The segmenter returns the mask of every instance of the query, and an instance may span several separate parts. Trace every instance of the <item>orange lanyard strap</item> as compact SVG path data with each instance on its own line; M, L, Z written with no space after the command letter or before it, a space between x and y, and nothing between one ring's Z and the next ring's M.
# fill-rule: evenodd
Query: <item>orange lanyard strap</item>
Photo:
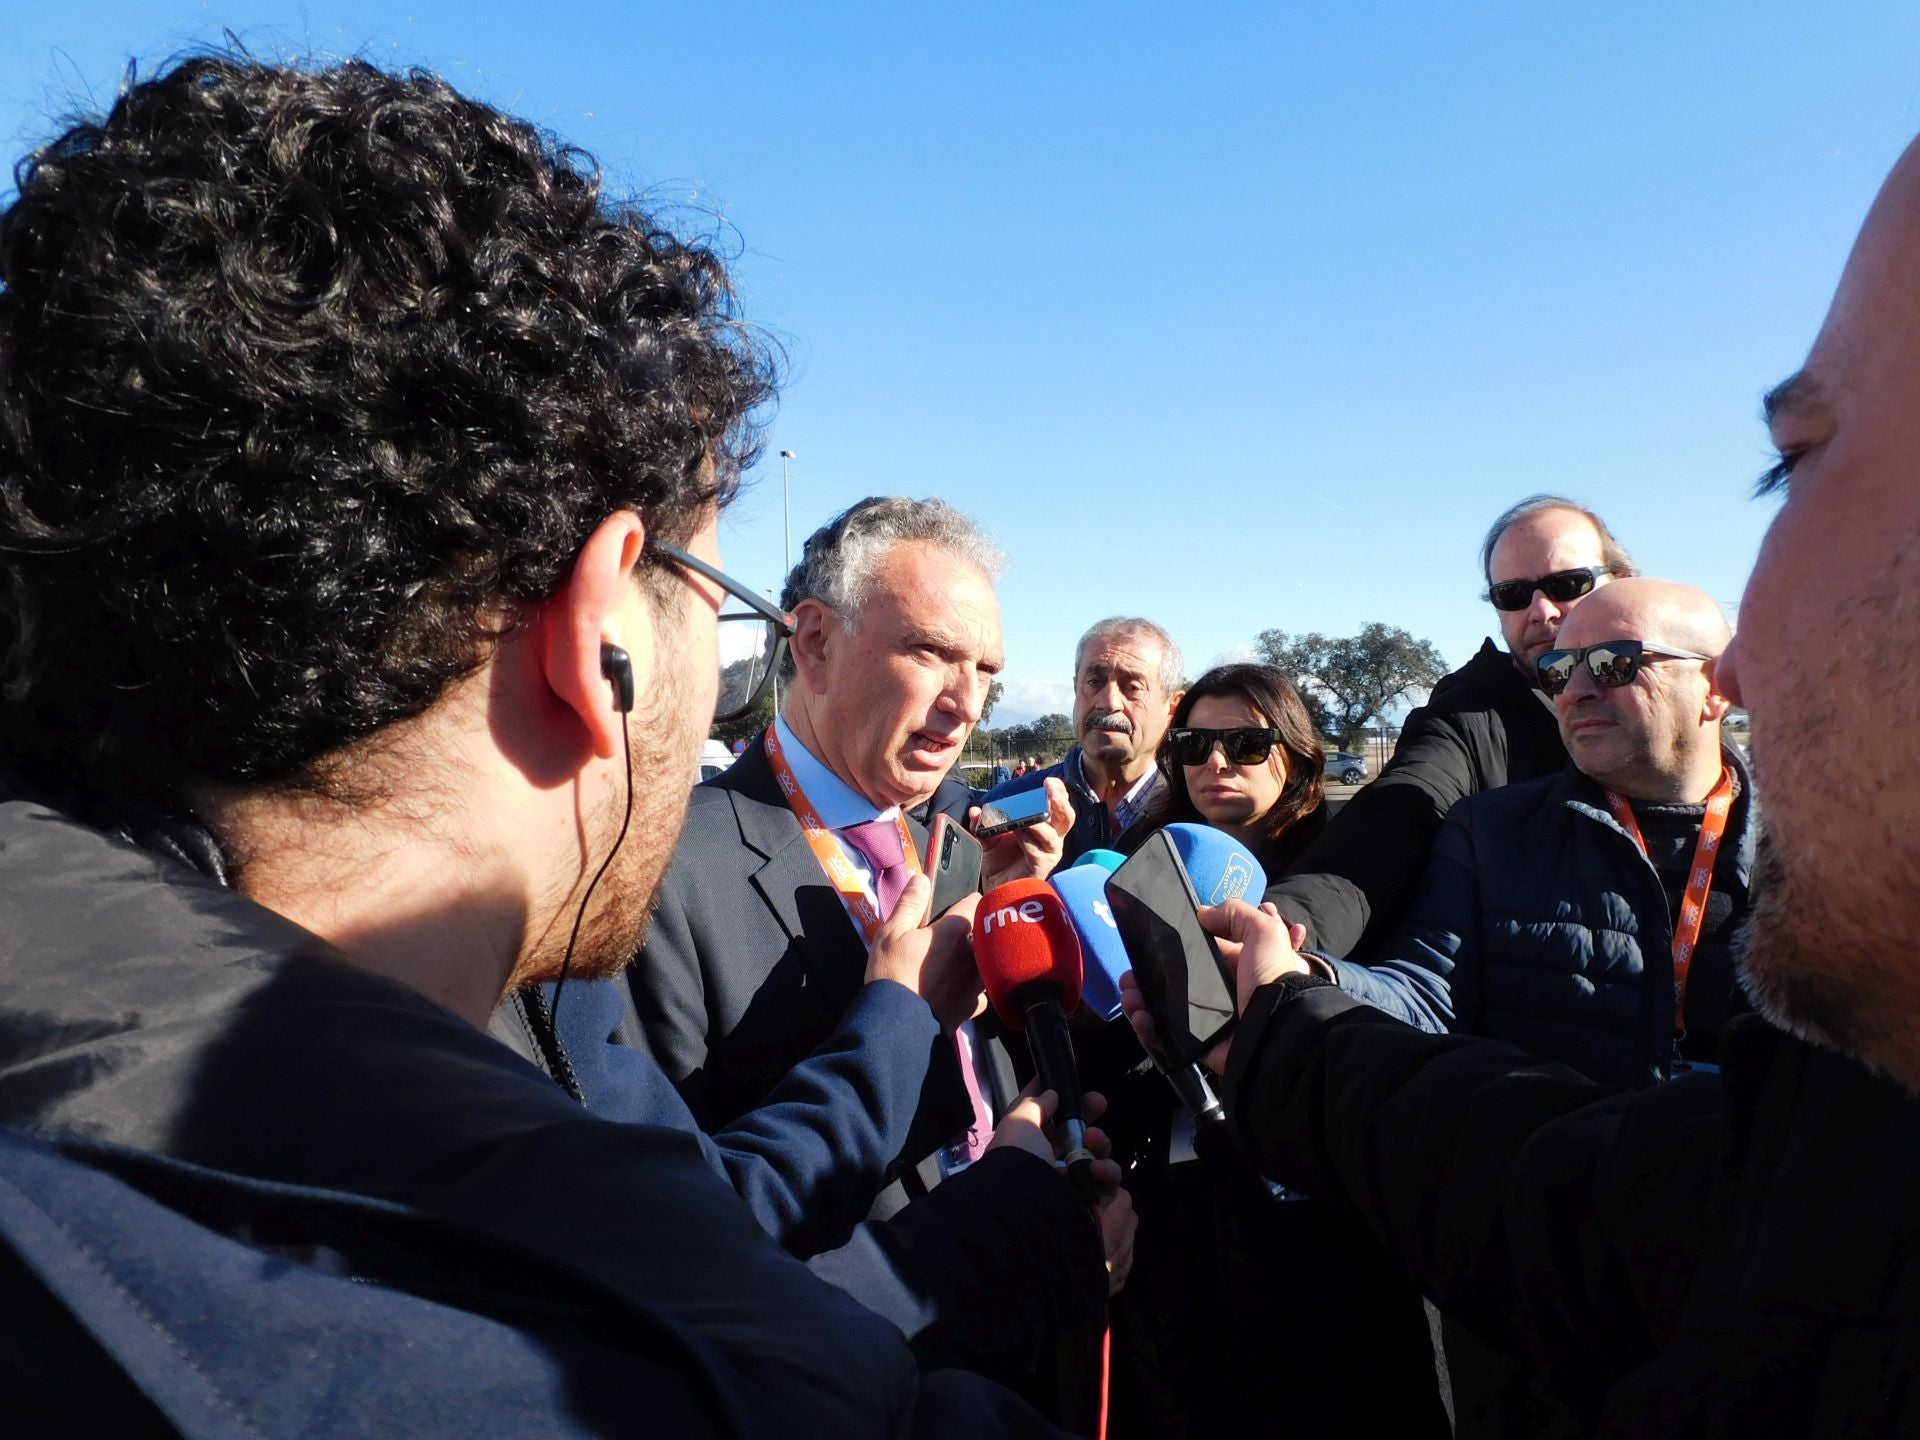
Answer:
M1708 798L1677 922L1673 929L1672 953L1676 1031L1685 1030L1685 997L1690 966L1704 922L1715 860L1730 812L1733 790L1733 773L1724 767L1720 780ZM1605 795L1612 814L1646 857L1648 849L1629 800L1610 789Z
M801 826L816 859L848 909L869 949L882 924L873 896L861 880L834 833L824 825L794 773L778 739L775 726L770 724L764 736L766 752L780 789ZM904 861L911 874L921 873L918 851L903 815L896 814Z

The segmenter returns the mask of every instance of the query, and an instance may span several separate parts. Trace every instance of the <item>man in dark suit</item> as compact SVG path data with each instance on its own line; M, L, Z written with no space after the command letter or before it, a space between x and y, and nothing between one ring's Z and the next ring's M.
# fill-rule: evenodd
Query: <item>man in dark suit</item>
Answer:
M695 790L682 839L659 895L646 947L630 974L644 1045L677 1084L704 1127L722 1128L761 1103L784 1077L841 1027L876 977L865 943L924 848L925 832L905 813L931 796L959 756L1001 663L999 613L992 582L1001 559L967 518L938 501L864 500L812 536L782 598L793 619L792 673L782 714L726 774ZM930 1049L917 1112L876 1213L889 1214L979 1156L994 1119L1016 1090L1010 1064L983 1024L972 1023L979 983L969 967L929 965L911 985L927 998L944 1029ZM982 887L1052 869L1073 816L1063 789L1054 784L1046 822L987 841ZM1102 1210L1110 1257L1123 1274L1133 1219L1123 1192L1114 1192Z

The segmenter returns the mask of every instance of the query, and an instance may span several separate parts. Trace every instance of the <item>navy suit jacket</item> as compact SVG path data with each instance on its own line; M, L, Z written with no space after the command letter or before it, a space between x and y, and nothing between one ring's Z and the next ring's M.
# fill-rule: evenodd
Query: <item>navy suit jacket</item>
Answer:
M1069 1325L1100 1312L1104 1298L1098 1237L1077 1197L1048 1166L1019 1151L997 1151L883 1221L863 1221L913 1116L927 1039L940 1029L924 1000L891 981L865 985L835 1034L781 1081L763 1104L710 1136L701 1134L681 1097L636 1040L637 1021L625 982L617 980L567 985L556 1023L573 1078L592 1113L603 1119L692 1132L712 1168L725 1176L767 1232L827 1281L897 1324L924 1366L960 1365L1011 1378L1026 1372Z
M761 1104L784 1077L834 1034L865 983L866 951L858 931L820 866L775 779L761 740L754 743L726 773L694 789L684 830L659 894L644 949L628 973L640 1022L640 1041L677 1086L704 1130L719 1130ZM937 1033L924 1044L925 1081L892 1175L913 1175L907 1186L892 1186L875 1213L889 1214L936 1179L930 1157L965 1130L973 1115L952 1043ZM996 1038L990 1038L996 1110L1017 1091L1012 1068ZM925 831L910 821L916 842L924 849Z

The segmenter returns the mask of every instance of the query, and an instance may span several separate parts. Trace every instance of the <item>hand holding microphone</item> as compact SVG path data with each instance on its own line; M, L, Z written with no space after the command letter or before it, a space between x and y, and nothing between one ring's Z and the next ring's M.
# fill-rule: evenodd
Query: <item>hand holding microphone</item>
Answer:
M1297 953L1306 943L1306 926L1287 923L1270 901L1256 906L1237 900L1202 908L1196 915L1202 927L1216 939L1222 957L1235 974L1236 1008L1243 1012L1257 988L1292 973L1309 973L1310 969ZM1143 1045L1154 1053L1160 1044L1157 1028L1136 977L1130 972L1120 979L1121 1005ZM1232 1041L1230 1035L1212 1048L1205 1058L1208 1070L1224 1075Z
M1086 1146L1094 1158L1088 1172L1096 1189L1092 1195L1082 1194L1088 1199L1100 1227L1110 1296L1122 1289L1130 1271L1138 1222L1129 1193L1122 1187L1124 1172L1111 1157L1111 1142L1103 1130L1089 1125L1085 1132ZM987 1149L1020 1148L1050 1163L1056 1159L1056 1148L1046 1131L1058 1099L1051 1090L1041 1089L1037 1080L1028 1086L998 1124ZM1086 1120L1095 1121L1105 1112L1106 1102L1098 1092L1089 1091L1084 1094Z

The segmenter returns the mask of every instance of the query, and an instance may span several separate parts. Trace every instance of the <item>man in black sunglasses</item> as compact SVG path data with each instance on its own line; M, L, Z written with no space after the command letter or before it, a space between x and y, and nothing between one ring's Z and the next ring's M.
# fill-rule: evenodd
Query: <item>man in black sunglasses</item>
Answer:
M1313 944L1332 954L1363 958L1389 936L1408 903L1435 834L1453 805L1470 794L1562 770L1567 757L1550 709L1538 688L1532 662L1554 643L1560 622L1587 597L1612 580L1637 574L1632 560L1597 514L1565 497L1538 494L1516 504L1494 521L1481 548L1482 568L1505 648L1488 639L1471 661L1436 684L1426 704L1409 713L1393 757L1372 784L1348 802L1290 875L1275 882L1267 894L1290 920L1307 925Z
M1714 661L1732 637L1720 608L1703 591L1670 582L1635 577L1609 586L1567 619L1557 644L1536 660L1573 765L1559 774L1483 793L1457 805L1440 833L1416 899L1397 931L1367 965L1334 962L1344 988L1422 1028L1491 1035L1567 1063L1608 1084L1640 1087L1713 1059L1724 1024L1743 1007L1735 987L1732 942L1747 911L1758 814L1744 756L1721 739L1729 702L1714 680Z
M1506 1044L1422 1034L1305 973L1279 918L1243 906L1206 917L1235 941L1240 1025L1221 1065L1230 1122L1269 1174L1354 1204L1428 1290L1492 1337L1516 1346L1578 1416L1583 1433L1644 1437L1767 1435L1913 1436L1920 1427L1920 1023L1920 731L1913 725L1920 677L1920 148L1913 143L1897 163L1856 241L1824 325L1801 369L1766 395L1761 408L1780 458L1760 487L1781 499L1741 601L1741 632L1712 666L1714 688L1749 711L1769 809L1756 860L1761 882L1740 949L1741 980L1758 1013L1729 1023L1720 1075L1693 1073L1639 1092L1616 1092ZM1645 668L1685 675L1695 662L1668 658ZM1673 649L1711 649L1670 634ZM1589 632L1576 649L1614 638Z

